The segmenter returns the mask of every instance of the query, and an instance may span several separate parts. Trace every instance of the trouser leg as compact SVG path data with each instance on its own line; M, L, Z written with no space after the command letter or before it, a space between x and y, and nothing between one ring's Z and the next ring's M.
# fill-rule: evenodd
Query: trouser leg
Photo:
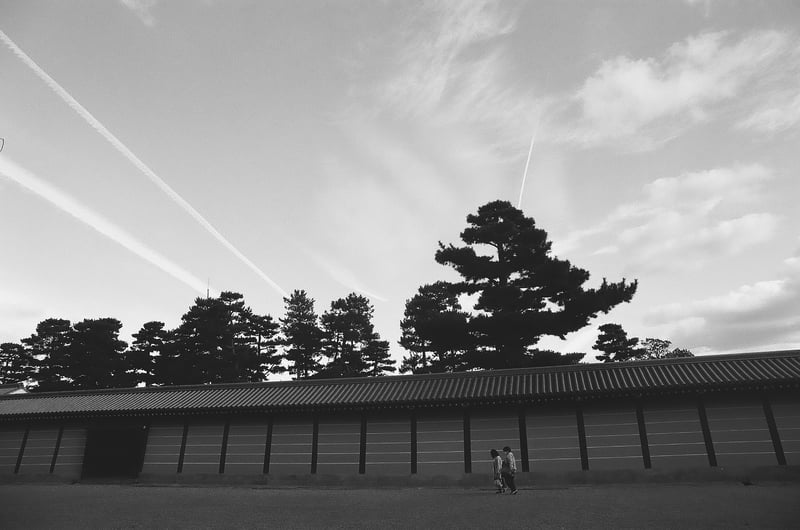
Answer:
M513 475L509 473L505 473L507 474L503 474L504 481L506 486L507 487L512 491L516 490L515 480Z

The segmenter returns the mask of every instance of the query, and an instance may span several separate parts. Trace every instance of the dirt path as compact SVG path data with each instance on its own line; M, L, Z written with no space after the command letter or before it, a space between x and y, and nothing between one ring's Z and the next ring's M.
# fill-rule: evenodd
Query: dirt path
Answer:
M0 528L280 528L483 528L615 528L677 528L795 528L800 526L800 484L769 483L746 486L736 483L704 483L700 484L672 484L614 485L521 490L519 495L495 495L489 490L443 489L276 489L235 487L168 487L97 485L0 485Z

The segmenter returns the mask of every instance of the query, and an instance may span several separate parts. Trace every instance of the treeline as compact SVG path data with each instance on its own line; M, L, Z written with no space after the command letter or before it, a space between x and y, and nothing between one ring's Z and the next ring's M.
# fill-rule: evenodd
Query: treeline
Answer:
M261 381L287 370L294 378L379 376L391 372L429 373L571 364L580 362L586 353L563 353L536 348L542 336L564 337L587 326L592 319L633 298L638 281L601 282L596 288L585 287L590 273L552 255L547 233L507 201L494 201L480 207L477 213L468 215L461 246L439 244L434 260L456 271L460 281L440 281L424 285L406 303L399 342L408 352L398 368L389 355L389 344L374 331L372 320L374 309L366 298L354 293L336 301L319 317L306 291L294 291L285 301L285 315L277 321L268 315L253 314L239 293L225 292L217 298L198 298L175 329L167 330L161 322L146 322L129 345L119 339L120 322L112 318L71 322L52 318L39 323L35 333L20 343L0 344L0 379L10 382L28 380L39 390ZM594 348L604 353L600 357L604 362L692 355L688 350L669 350L670 341L629 339L619 324L605 324Z
M690 350L683 348L672 348L671 341L657 338L648 338L641 340L636 337L628 338L627 333L620 324L609 323L599 326L599 335L592 348L601 352L596 358L604 363L637 360L680 358L695 357Z
M314 309L314 301L304 291L296 290L285 300L286 315L277 322L269 315L258 315L249 308L240 293L224 292L218 297L197 298L175 329L166 329L163 322L146 322L134 336L130 345L118 338L122 323L114 318L88 319L73 324L68 320L51 318L38 323L35 333L17 343L0 343L0 383L28 381L32 390L47 391L120 387L266 381L270 375L289 371L295 378L376 376L397 370L389 354L389 344L374 331L372 320L374 309L366 298L354 293L332 302L330 308L318 317Z

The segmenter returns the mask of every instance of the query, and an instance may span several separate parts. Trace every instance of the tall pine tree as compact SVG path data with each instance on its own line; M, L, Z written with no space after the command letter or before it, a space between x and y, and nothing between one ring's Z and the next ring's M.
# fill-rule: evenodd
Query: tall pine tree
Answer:
M469 368L509 368L537 365L534 347L542 336L548 335L563 338L569 333L581 329L600 313L606 313L620 303L630 301L637 288L637 281L610 283L604 279L598 288L583 287L590 277L588 272L552 255L547 233L507 201L494 201L480 207L477 214L467 215L468 227L460 234L465 246L441 245L434 258L438 263L452 267L463 279L452 285L456 294L479 295L468 325L477 347L466 358Z
M315 299L309 298L305 290L295 290L288 298L284 298L285 308L285 316L280 319L282 338L282 343L287 361L289 366L288 370L297 379L305 379L317 373L321 367L319 361L322 345L322 332L318 323L318 317L314 308Z
M406 302L404 318L401 322L401 333L400 344L411 353L404 358L400 371L417 373L446 372L458 371L464 362L464 355L472 350L473 339L469 332L468 323L469 314L463 311L452 286L444 281L419 287L418 293Z
M36 372L35 376L36 384L33 390L40 391L53 391L70 389L72 385L66 373L70 364L71 324L69 320L54 318L49 318L42 321L37 325L35 333L21 341L34 361Z
M18 383L22 383L27 381L34 376L34 360L22 344L9 342L0 344L0 384Z

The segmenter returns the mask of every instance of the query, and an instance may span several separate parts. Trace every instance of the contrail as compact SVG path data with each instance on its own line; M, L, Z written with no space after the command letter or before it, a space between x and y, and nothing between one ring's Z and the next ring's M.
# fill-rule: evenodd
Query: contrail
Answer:
M219 232L198 212L106 128L86 109L52 78L0 29L0 38L13 53L24 63L92 127L168 196L193 218L224 246L272 287L284 297L289 297L288 293L270 278L242 253Z
M206 293L206 283L147 246L118 226L74 199L10 160L5 156L0 156L0 174L47 201L143 259L202 294Z
M531 140L529 151L526 162L522 181L520 191L517 208L521 209L522 202L525 184L532 153L533 148L536 134L536 131L534 131Z

